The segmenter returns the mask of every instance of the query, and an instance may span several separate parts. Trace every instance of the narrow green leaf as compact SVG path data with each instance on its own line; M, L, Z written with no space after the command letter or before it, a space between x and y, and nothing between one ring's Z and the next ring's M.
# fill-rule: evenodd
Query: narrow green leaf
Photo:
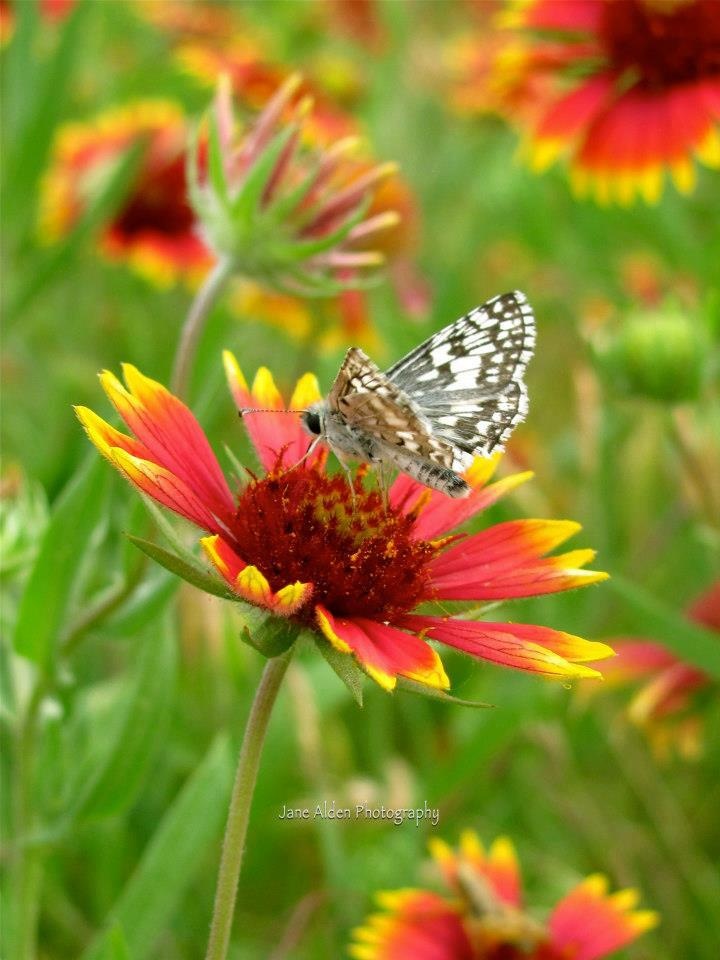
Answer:
M97 956L97 960L133 960L129 951L126 937L120 924L115 924L107 935Z
M351 655L342 653L334 648L328 641L315 635L314 640L319 651L332 669L348 689L359 706L363 706L363 695L362 688L365 675Z
M120 606L103 624L103 633L107 636L114 636L124 638L133 637L149 623L155 620L166 607L180 585L177 577L171 576L163 569L155 567L133 591L129 599Z
M233 762L227 737L223 734L217 738L200 764L183 787L165 815L110 915L109 923L121 926L125 933L129 955L135 960L145 960L155 955L154 950L158 937L164 932L199 870L207 870L207 852L219 843L219 837L226 814L231 786ZM82 960L102 960L111 931L99 935L82 956Z
M398 688L406 691L410 693L421 695L431 699L438 700L446 703L473 708L494 708L494 704L478 701L474 701L458 698L446 692L408 679L403 677L398 677Z
M242 224L248 225L254 217L258 209L264 191L267 185L284 148L295 131L295 125L288 125L264 148L247 174L242 187L232 203L231 209L233 218Z
M720 679L720 639L717 633L691 621L687 617L639 586L614 574L604 587L613 591L631 610L639 615L643 633L665 646L683 660L693 664L717 679Z
M67 101L65 93L72 80L78 59L77 52L81 47L81 32L84 21L91 8L90 3L78 3L58 30L58 41L50 57L42 64L24 62L20 66L23 74L14 78L21 87L25 85L28 73L40 74L34 79L35 94L30 105L26 106L26 121L18 136L8 143L13 149L6 168L4 199L5 206L4 217L12 217L33 194L33 188L46 164L50 145L57 125ZM17 6L37 8L37 4L24 3ZM31 60L35 60L35 52L31 50ZM37 25L36 14L32 17ZM30 39L37 40L36 34Z
M224 599L236 600L239 598L217 578L205 570L198 564L188 562L160 546L144 539L127 534L129 540L149 557L177 576L201 590Z
M274 658L286 652L297 639L301 629L297 624L277 616L269 615L256 627L243 627L240 638L267 658Z
M69 235L53 246L40 257L6 310L9 318L16 317L42 292L59 278L66 275L67 268L82 246L88 243L104 224L108 222L121 205L136 177L145 144L140 141L131 147L120 160L106 183L104 188L88 206Z
M101 517L109 475L104 462L93 454L66 487L54 507L21 599L14 635L14 644L16 651L46 669L51 664L57 640L76 587L86 549Z
M176 669L176 640L174 628L168 622L158 627L158 636L143 642L136 679L123 709L123 716L103 758L99 763L96 758L94 773L70 814L72 820L87 820L121 813L132 804L143 784L165 730L174 690Z

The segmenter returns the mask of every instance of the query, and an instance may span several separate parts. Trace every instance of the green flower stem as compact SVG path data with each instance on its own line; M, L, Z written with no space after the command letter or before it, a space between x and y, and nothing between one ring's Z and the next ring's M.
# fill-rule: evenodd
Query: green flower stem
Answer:
M292 647L284 655L267 660L250 712L239 756L224 838L206 960L226 960L229 945L239 879L252 800L257 777L261 753L272 709L292 655Z
M171 384L172 391L179 397L184 398L187 392L193 363L197 349L208 315L232 273L234 265L230 259L221 258L215 265L204 281L191 306L183 325L177 350L175 356Z
M31 960L35 957L40 890L42 879L42 858L39 850L31 847L25 842L35 826L32 804L32 797L40 707L47 690L46 678L42 677L37 682L28 704L23 722L17 734L16 747L16 767L13 796L15 841L17 845L13 858L11 887L14 899L14 921L11 938L14 956L19 960Z

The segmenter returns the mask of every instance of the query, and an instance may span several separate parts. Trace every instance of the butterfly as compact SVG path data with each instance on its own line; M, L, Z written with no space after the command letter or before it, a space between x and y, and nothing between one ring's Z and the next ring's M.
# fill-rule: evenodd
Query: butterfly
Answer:
M360 348L349 349L326 399L312 405L300 415L304 428L319 441L327 444L343 465L349 459L394 467L420 483L452 497L466 497L472 489L461 474L477 455L487 457L499 449L528 412L528 398L523 376L536 344L534 314L525 296L517 291L494 297L429 338L383 373Z

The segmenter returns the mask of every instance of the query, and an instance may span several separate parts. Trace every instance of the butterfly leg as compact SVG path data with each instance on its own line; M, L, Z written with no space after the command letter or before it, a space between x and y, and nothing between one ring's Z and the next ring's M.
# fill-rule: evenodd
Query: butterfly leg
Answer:
M303 464L312 453L322 438L317 436L312 442L308 448L306 452L298 461L288 468L288 471L296 468Z
M390 466L382 459L377 466L376 470L377 482L383 501L385 512L387 514L389 507Z

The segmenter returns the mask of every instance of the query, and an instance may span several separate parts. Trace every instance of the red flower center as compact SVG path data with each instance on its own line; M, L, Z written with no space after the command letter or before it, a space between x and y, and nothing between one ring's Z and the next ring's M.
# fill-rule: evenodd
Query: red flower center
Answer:
M389 622L429 597L428 562L437 554L437 545L410 537L414 519L385 507L379 492L365 490L361 481L355 484L354 496L344 475L329 476L315 469L295 468L285 472L275 472L251 483L241 492L232 532L241 558L261 570L274 591L296 581L314 583L313 602L322 604L339 616L359 616ZM301 616L312 617L311 611L304 611Z
M114 231L124 237L131 238L144 233L153 232L171 236L185 235L192 229L195 218L192 210L186 200L187 195L184 160L179 154L176 158L149 165L124 207L115 219L113 226Z
M653 0L612 0L603 4L600 34L611 64L619 72L634 71L649 88L661 88L679 83L720 75L720 3L716 0L680 0L676 3Z

